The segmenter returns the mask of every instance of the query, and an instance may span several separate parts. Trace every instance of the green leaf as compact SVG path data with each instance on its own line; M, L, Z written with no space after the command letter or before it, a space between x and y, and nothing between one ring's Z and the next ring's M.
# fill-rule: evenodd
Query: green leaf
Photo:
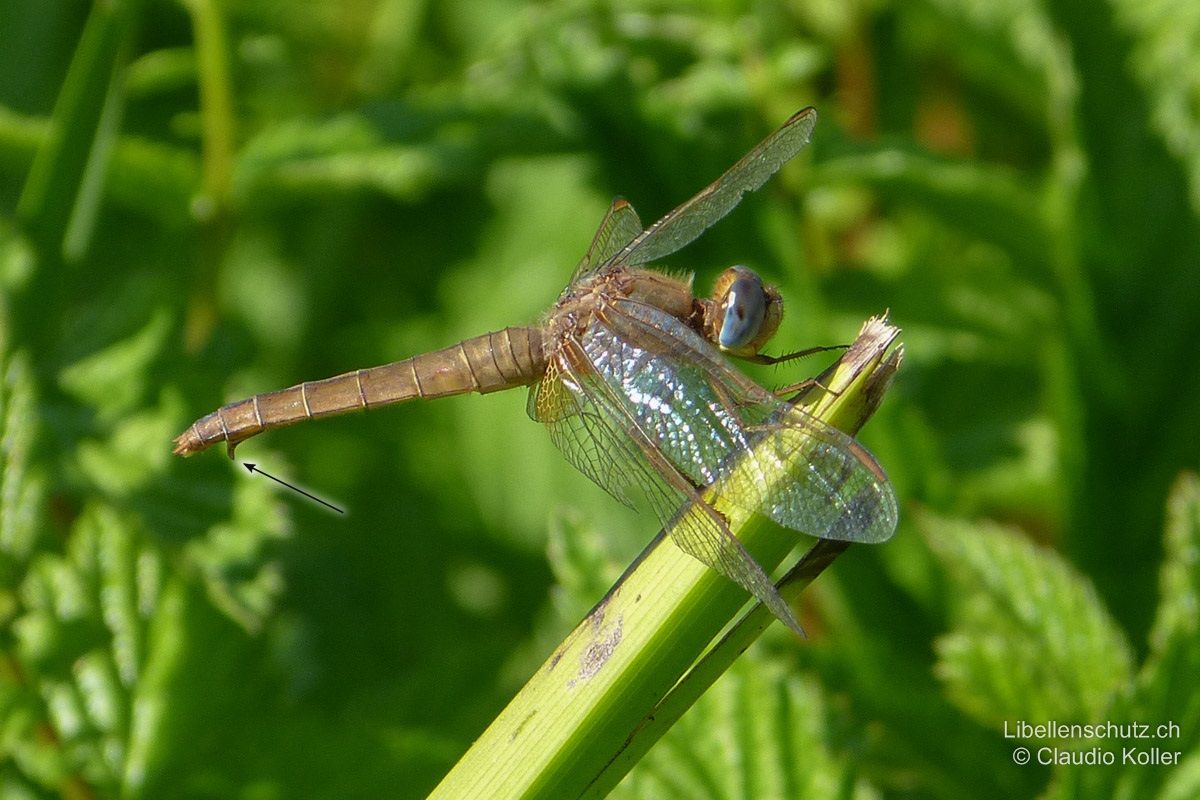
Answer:
M918 521L933 550L954 580L957 611L954 629L937 640L937 672L954 703L984 723L997 728L1017 720L1084 722L1097 720L1115 694L1132 676L1132 658L1128 643L1103 606L1090 583L1056 553L1033 545L1015 530L992 523L969 523L925 515Z
M62 389L98 411L102 421L112 421L138 405L143 399L148 380L148 367L159 355L171 330L170 314L160 308L139 332L65 368L59 373L59 384Z
M934 0L916 9L908 46L925 55L936 48L947 50L962 69L975 81L1003 92L1006 98L1037 118L1047 112L1062 112L1046 103L1048 97L1054 98L1066 87L1073 87L1076 80L1069 50L1064 46L1044 5L1034 0Z
M17 761L40 765L26 776L46 787L58 786L82 774L93 787L116 795L132 717L130 697L146 660L146 630L159 611L161 555L148 548L134 518L99 504L85 509L73 527L66 554L42 554L20 589L24 610L13 626L27 692L25 725L49 725L54 737L35 736L31 727L24 742L15 742L11 754Z
M0 363L2 370L0 374L0 551L5 569L0 576L0 590L6 593L15 581L14 571L20 568L34 552L38 537L41 505L45 490L42 479L30 473L29 452L38 432L38 420L36 412L34 382L25 357L16 357ZM8 601L0 601L0 623L8 616L2 612Z
M330 191L352 191L373 190L407 201L415 200L461 166L463 154L440 144L389 145L367 119L360 115L344 115L319 122L295 120L278 124L255 137L243 148L238 158L234 180L235 189L243 203L253 203L282 190L295 195L317 195Z
M125 495L155 479L167 465L170 455L162 443L169 440L178 426L176 421L180 415L167 408L157 408L130 415L115 422L110 433L102 439L91 439L80 442L76 454L80 469L95 489L111 496Z
M248 631L258 631L270 616L284 588L284 580L274 551L278 542L289 534L287 519L268 481L247 479L237 481L234 488L232 518L212 526L204 536L191 540L185 547L191 566L198 570L206 587L209 600L220 610Z
M1196 616L1200 594L1200 479L1192 472L1178 478L1169 496L1158 609L1150 638L1150 651L1135 680L1126 686L1104 718L1118 724L1145 724L1148 737L1127 736L1094 742L1117 757L1110 767L1061 766L1054 790L1047 798L1157 798L1161 800L1180 800L1197 796L1200 785L1200 703L1196 695L1196 678L1200 673L1200 619ZM1151 754L1156 749L1173 755L1179 766L1171 770L1124 762L1125 750Z
M1158 800L1192 800L1200 795L1200 752L1194 752L1182 761L1179 766L1167 775L1161 791L1157 796Z
M1160 574L1160 596L1155 621L1150 634L1150 652L1138 676L1133 696L1117 708L1123 718L1154 725L1173 723L1178 729L1177 735L1152 742L1138 741L1129 743L1143 749L1154 745L1188 754L1189 768L1182 767L1162 787L1163 796L1197 796L1184 794L1184 788L1200 784L1200 702L1196 695L1196 681L1200 671L1200 504L1200 476L1187 472L1176 481L1168 498L1163 562ZM1119 786L1127 791L1138 786L1148 793L1162 775L1142 768L1132 767L1126 770Z
M190 47L174 47L155 50L141 55L127 66L125 86L128 95L132 98L162 94L182 88L195 86L197 78L196 52Z
M219 618L207 604L181 604L182 574L199 572L213 605L245 627L258 627L272 609L281 588L277 567L264 554L263 537L250 535L256 522L274 506L255 481L237 494L235 522L214 528L208 537L185 549L190 569L179 571L167 548L150 536L136 513L120 512L105 503L91 503L74 522L64 555L42 553L20 586L21 613L13 623L14 651L22 666L21 690L8 700L7 728L19 725L23 734L9 740L8 756L24 765L27 779L48 788L81 777L102 796L137 796L142 781L162 766L156 762L186 749L182 741L165 739L164 727L186 726L199 717L174 716L175 704L165 694L182 671L208 669L224 662L195 652L196 621L184 615ZM34 735L39 726L54 732L53 738ZM200 698L188 696L178 702L195 702ZM226 623L225 637L236 630Z
M31 571L45 525L42 512L46 494L45 480L30 462L30 451L39 431L34 380L26 358L5 356L0 362L0 760L9 766L0 775L0 796L35 797L34 785L50 786L62 770L61 751L35 735L43 714L42 701L32 684L22 678L26 667L17 668L17 647L23 634L42 640L41 651L52 649L60 627L52 614L41 612L34 618L23 617L23 582Z
M955 224L983 240L995 242L1014 254L1020 264L1044 265L1053 236L1039 210L1040 200L1034 186L1013 169L971 161L956 161L904 148L880 147L826 159L814 165L812 175L814 185L867 184L906 203L920 205L938 218Z
M1148 3L1131 0L1116 0L1113 4L1116 24L1133 43L1129 62L1149 101L1151 122L1172 155L1180 161L1187 174L1193 211L1200 211L1200 120L1196 112L1197 98L1200 94L1200 75L1195 68L1183 68L1183 59L1200 45L1200 9L1188 0L1170 0Z
M1177 480L1169 496L1164 544L1164 557L1160 578L1160 602L1150 637L1151 654L1146 664L1146 673L1150 675L1161 667L1170 650L1184 646L1200 654L1200 535L1200 478L1194 473L1187 473Z

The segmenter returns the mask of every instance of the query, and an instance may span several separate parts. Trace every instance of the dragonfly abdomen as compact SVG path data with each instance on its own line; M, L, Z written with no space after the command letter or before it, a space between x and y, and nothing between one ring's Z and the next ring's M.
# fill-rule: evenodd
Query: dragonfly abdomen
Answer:
M428 399L472 392L486 393L535 383L546 370L541 328L513 327L464 340L453 346L373 368L361 369L323 380L307 382L281 390L260 394L223 407L197 421L175 440L175 453L187 456L220 442L227 442L231 458L235 445L259 433L310 419L397 403L416 398Z

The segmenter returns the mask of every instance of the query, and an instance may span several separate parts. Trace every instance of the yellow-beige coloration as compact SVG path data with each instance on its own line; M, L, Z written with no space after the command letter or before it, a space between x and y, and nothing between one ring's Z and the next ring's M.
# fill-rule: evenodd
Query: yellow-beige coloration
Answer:
M223 440L232 448L257 433L305 420L409 400L532 386L526 412L543 425L568 462L627 505L640 502L659 516L677 547L754 594L797 633L801 628L769 577L732 532L725 508L766 516L792 530L839 541L880 542L894 534L898 513L895 497L881 468L867 451L843 433L790 406L734 368L725 356L773 364L802 354L773 357L760 352L778 329L784 309L779 291L746 267L732 266L719 277L711 298L695 298L690 276L677 277L644 267L676 252L733 209L745 193L756 189L808 143L817 115L809 108L796 114L707 187L645 229L629 202L615 200L566 288L539 326L507 328L432 353L252 397L203 416L175 441L175 452L187 456Z
M186 456L202 451L214 443L227 442L231 458L236 444L266 430L283 427L300 421L402 402L414 398L429 399L472 392L484 393L533 384L546 371L541 329L514 327L465 340L453 346L374 368L361 369L323 380L307 382L282 390L259 394L245 400L225 406L200 419L176 439L174 453Z

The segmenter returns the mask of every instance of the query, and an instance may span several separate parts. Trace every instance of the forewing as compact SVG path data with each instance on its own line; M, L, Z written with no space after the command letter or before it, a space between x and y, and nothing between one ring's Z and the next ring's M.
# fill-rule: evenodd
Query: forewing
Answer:
M643 231L643 226L633 206L623 198L618 197L613 202L597 231L587 252L574 271L570 283L573 283L602 266L617 252L628 244Z
M738 204L745 193L756 190L809 142L817 117L815 109L807 108L797 113L743 157L712 183L686 202L667 214L631 241L615 257L616 262L632 265L645 264L662 258L682 248L727 214Z
M596 359L613 350L636 351L622 358L623 370L601 368L629 402L639 426L679 471L698 483L712 485L728 502L765 514L783 526L821 538L855 542L880 542L894 534L898 517L897 504L890 483L870 453L850 437L798 409L783 403L728 364L717 350L689 328L657 308L624 299L603 312L603 325L594 325L585 344Z
M557 349L546 377L530 391L529 414L546 425L552 439L570 463L619 500L634 507L638 499L651 508L680 549L752 593L793 630L803 633L769 577L731 532L723 517L704 501L690 479L678 471L640 427L634 402L617 392L609 374L602 374L591 360L585 343L600 341L589 332L583 342L570 340ZM607 370L615 365L613 359L636 354L633 350L597 355Z

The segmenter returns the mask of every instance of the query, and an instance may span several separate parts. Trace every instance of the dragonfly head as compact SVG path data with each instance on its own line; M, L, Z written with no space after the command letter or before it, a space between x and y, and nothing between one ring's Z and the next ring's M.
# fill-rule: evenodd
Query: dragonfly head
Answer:
M782 299L776 287L764 283L756 273L745 267L735 266L725 270L716 281L713 294L713 318L709 322L710 336L721 349L736 356L751 356L757 354L776 332L781 321L783 312Z

